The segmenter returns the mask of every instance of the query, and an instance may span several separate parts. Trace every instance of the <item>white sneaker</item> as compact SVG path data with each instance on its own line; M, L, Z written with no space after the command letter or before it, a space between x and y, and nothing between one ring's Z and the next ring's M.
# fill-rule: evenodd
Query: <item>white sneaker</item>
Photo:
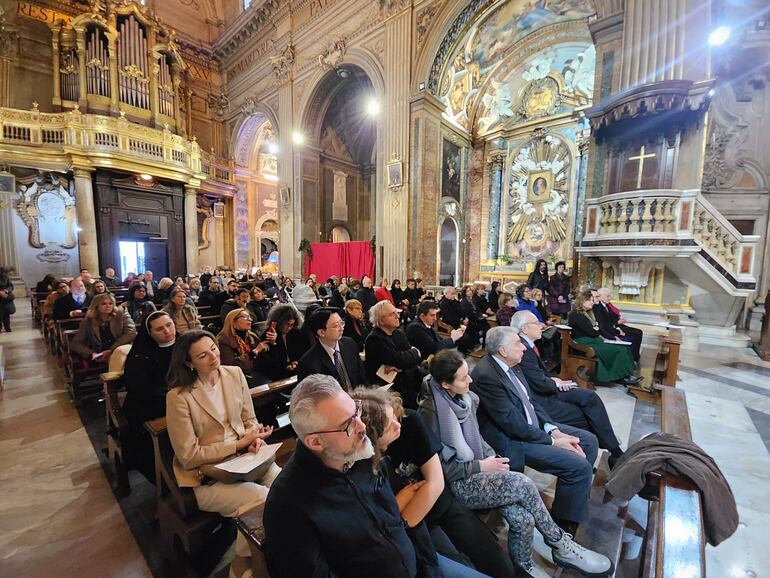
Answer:
M555 563L559 566L577 570L590 577L603 577L611 575L614 570L614 564L605 556L601 554L590 550L574 542L572 535L562 531L562 538L558 541L554 543L548 544L552 549L552 556Z

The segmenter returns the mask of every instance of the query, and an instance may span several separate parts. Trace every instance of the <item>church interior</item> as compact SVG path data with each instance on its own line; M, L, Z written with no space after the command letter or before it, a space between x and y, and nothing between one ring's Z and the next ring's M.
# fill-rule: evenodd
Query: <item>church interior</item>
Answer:
M770 578L770 556L763 537L770 528L770 95L770 4L760 0L0 0L0 329L0 576L152 577L451 576L600 576L666 578ZM405 438L412 415L426 424L442 495L490 531L504 569L490 570L426 508L415 524L401 492L431 487L428 465L399 492L386 466L377 475L417 554L417 570L358 539L349 549L372 553L336 558L319 527L312 553L304 538L321 491L296 496L297 538L277 545L277 502L288 492L290 475L311 458L331 468L327 445L360 423L377 451L361 386L388 386L404 399L389 409ZM248 415L265 431L253 444L242 445L250 426L213 417L219 441L249 455L274 446L275 483L221 482L186 462L171 399L207 389L193 355L193 337L212 340L222 367L241 366ZM514 425L497 423L485 388L496 363L509 365L496 386L508 392L526 430L536 429L552 450L588 459L590 472L580 515L566 514L564 476L530 457L531 440ZM533 483L547 519L572 546L561 551L539 521L520 532L502 501L480 506L467 497L473 476L483 476L488 446L518 483ZM318 371L302 369L316 349L347 401L359 410L342 428L307 433L299 401ZM557 442L567 428L540 417L541 406L556 418L556 399L581 416L567 425L599 440L598 456L576 440L565 450ZM652 439L672 454L639 473L639 488L614 494ZM205 490L261 487L260 499L206 507ZM438 372L454 358L473 383L457 394ZM214 441L192 408L184 415L197 452ZM162 386L158 412L140 406L148 382ZM528 355L553 392L541 394L524 366ZM435 397L436 422L458 427L432 431L422 405ZM154 328L161 317L173 320L167 341ZM217 411L229 412L229 388L218 392ZM339 507L339 524L368 514ZM495 426L512 444L501 447L486 434ZM296 570L310 554L317 557L313 572ZM470 408L472 419L452 421L458 407ZM335 473L353 479L355 459ZM425 329L431 354L412 336ZM341 354L347 345L359 347L352 361ZM525 352L508 364L514 342ZM471 477L457 481L458 460ZM531 541L531 557L513 553ZM603 443L604 426L618 442Z

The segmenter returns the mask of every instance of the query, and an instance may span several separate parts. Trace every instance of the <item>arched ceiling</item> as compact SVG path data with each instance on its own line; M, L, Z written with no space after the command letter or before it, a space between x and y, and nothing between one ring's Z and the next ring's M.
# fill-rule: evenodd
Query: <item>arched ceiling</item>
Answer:
M453 23L437 51L429 80L429 88L446 104L445 117L459 127L471 132L476 114L485 119L483 130L489 129L495 120L489 116L491 111L514 117L516 111L512 108L521 95L505 93L521 86L521 78L510 87L507 77L515 73L510 63L529 71L518 70L518 75L528 81L551 72L554 79L561 81L561 87L573 92L575 105L591 98L586 92L588 81L584 72L593 65L593 53L587 27L587 17L595 13L593 0L565 0L558 2L543 0L500 0L492 1L472 0ZM578 80L581 86L579 92L574 85Z

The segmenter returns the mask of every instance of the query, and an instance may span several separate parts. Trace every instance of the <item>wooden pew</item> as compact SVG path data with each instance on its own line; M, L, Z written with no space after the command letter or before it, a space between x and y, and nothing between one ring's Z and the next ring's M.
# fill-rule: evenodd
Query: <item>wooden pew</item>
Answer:
M85 388L85 382L95 380L108 368L108 363L95 363L89 359L86 364L81 357L71 351L69 345L78 333L78 330L66 330L63 337L67 343L67 353L65 359L65 373L69 378L69 391L71 399L76 406L80 404L84 398L99 394L103 390L103 386Z
M125 386L122 372L107 372L100 375L102 382L105 402L107 437L107 446L106 451L108 459L113 465L120 492L125 495L131 491L127 468L124 462L123 453L123 447L128 435L129 424L123 411L123 404L125 397Z
M265 538L265 531L263 523L264 509L264 503L234 519L237 529L246 539L249 545L251 556L251 565L253 578L269 578L266 561L264 556L263 549Z
M177 570L186 566L187 557L197 554L205 546L208 539L224 519L218 514L199 510L192 488L183 488L178 486L173 469L173 450L166 426L166 417L145 422L145 427L152 437L154 449L156 478L156 492L159 528L164 549ZM181 570L175 575L185 575Z
M678 377L678 369L680 352L683 341L682 330L678 328L671 328L668 335L661 338L661 345L656 357L653 373L654 379L664 385L675 387Z
M687 568L687 578L706 578L705 553L705 537L701 497L697 487L688 480L669 474L652 473L648 477L645 493L649 498L646 534L642 553L641 578L678 578L683 568ZM684 390L664 386L661 390L661 431L675 435L683 439L691 440L691 431Z
M592 382L585 379L578 374L578 368L584 367L589 374L595 374L596 370L596 361L594 349L589 346L578 343L573 340L571 336L571 329L557 327L561 340L561 370L558 378L565 380L573 380L582 388L594 389Z

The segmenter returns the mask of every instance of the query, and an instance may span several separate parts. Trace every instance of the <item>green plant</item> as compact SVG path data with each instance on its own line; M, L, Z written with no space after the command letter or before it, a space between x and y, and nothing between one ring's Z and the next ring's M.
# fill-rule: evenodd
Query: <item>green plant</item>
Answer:
M372 252L375 253L376 253L376 236L373 236L370 241L370 247Z
M498 261L505 264L510 264L513 260L511 256L505 254L501 254L498 258Z
M305 238L303 238L300 243L298 250L300 253L304 252L306 256L309 260L312 260L313 254L309 240Z

